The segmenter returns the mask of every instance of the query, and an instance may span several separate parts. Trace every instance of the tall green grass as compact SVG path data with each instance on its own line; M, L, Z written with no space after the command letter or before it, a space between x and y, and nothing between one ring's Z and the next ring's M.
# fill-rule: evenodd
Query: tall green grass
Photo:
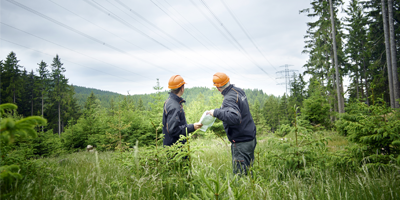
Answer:
M306 175L300 175L295 171L286 169L285 166L273 166L268 164L263 157L264 152L269 151L276 146L269 146L269 140L278 140L278 138L268 137L259 137L255 154L256 160L254 164L252 176L234 177L232 172L230 146L218 139L199 139L190 141L192 146L201 147L202 151L196 152L191 158L190 173L182 167L172 167L173 163L160 162L157 170L149 163L143 157L148 150L139 148L134 151L122 154L110 152L91 153L85 152L75 153L54 158L46 158L38 160L40 167L39 173L33 178L26 177L15 184L14 190L6 199L369 199L400 199L400 173L395 169L370 169L366 168L356 171L332 168L320 170L315 170ZM132 159L132 165L123 165L118 160L124 159L121 155ZM140 164L136 165L137 159L141 159ZM168 170L159 170L164 168Z

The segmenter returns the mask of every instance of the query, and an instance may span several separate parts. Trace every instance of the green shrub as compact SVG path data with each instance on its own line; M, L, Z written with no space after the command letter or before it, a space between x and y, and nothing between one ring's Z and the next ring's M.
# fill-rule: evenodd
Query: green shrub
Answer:
M387 165L391 163L396 163L400 152L400 119L395 111L386 105L385 101L380 99L373 105L369 106L363 103L354 103L356 104L351 106L358 109L353 109L351 112L344 114L336 125L342 135L347 135L349 140L358 144L358 145L352 148L351 151L355 157L363 161L359 164L365 164L378 166Z

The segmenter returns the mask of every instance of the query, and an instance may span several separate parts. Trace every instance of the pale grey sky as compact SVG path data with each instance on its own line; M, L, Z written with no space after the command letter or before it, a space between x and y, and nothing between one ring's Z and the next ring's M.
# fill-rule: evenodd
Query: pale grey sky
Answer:
M188 88L198 86L212 87L212 75L217 72L224 72L230 76L232 83L241 88L259 88L268 94L281 95L285 92L285 85L276 85L284 80L277 78L276 72L285 69L279 66L290 64L292 69L303 73L302 67L306 62L308 55L301 53L304 46L304 37L307 29L306 22L311 21L305 14L299 14L299 10L310 7L310 0L247 0L179 0L79 0L1 0L1 32L0 59L4 60L11 51L15 52L20 64L29 71L36 70L37 64L42 60L51 65L53 57L58 54L66 70L66 76L71 84L126 94L135 94L152 93L158 77L162 86L167 89L168 80L172 75L179 74L186 80Z

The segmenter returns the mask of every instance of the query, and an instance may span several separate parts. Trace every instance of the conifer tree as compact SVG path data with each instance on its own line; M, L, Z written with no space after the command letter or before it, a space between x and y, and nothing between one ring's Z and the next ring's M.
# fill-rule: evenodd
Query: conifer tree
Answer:
M22 68L23 67L18 64L19 60L18 61L16 55L14 52L10 52L7 57L5 61L4 60L3 69L4 73L2 73L2 88L5 88L1 95L2 95L2 103L12 103L16 104L18 99L21 95L20 89L22 88L22 82L20 76L21 72L20 68Z
M3 69L3 60L0 60L0 104L2 104L2 97L3 89L2 76L4 72Z
M64 74L66 70L64 68L58 55L55 55L57 56L53 58L51 77L51 90L50 96L52 104L51 109L50 107L51 111L49 114L51 116L49 120L52 126L53 130L57 130L58 133L60 136L62 127L61 126L61 106L65 103L65 99L68 85L68 78L67 80ZM57 119L56 125L53 120L54 118Z
M335 39L337 46L337 58L338 66L344 66L345 62L341 39L343 34L341 30L341 24L336 15L332 15L333 19L332 21L331 18L330 6L329 1L313 0L311 3L311 8L301 10L300 13L308 13L307 16L312 18L317 17L316 21L307 23L308 27L304 49L303 53L309 53L309 59L304 67L308 69L304 72L318 78L323 88L334 98L336 98L337 105L341 105L340 101L342 97L342 88L341 79L343 71L334 69L333 64L330 60L334 61L334 53L332 31L332 23L333 21L336 35ZM333 8L337 8L344 3L340 0L333 1ZM339 84L334 84L334 80L338 80ZM335 75L335 71L339 71L339 75ZM332 12L337 14L337 11ZM336 93L334 90L336 86Z
M368 59L368 51L365 49L368 43L367 38L367 32L366 27L368 22L366 17L363 11L363 6L359 2L359 0L352 0L349 5L345 11L348 16L349 17L345 17L345 22L348 22L345 25L348 32L346 36L347 40L346 47L345 51L347 59L349 63L348 69L350 78L352 79L352 90L350 90L350 97L359 99L364 98L369 105L368 96L368 87L366 65L366 59Z
M37 82L37 89L38 89L40 93L41 107L41 115L43 118L44 114L44 110L45 98L47 98L48 91L49 85L49 72L47 64L43 60L39 63L38 64L38 69L36 70L39 74L39 79Z
M391 62L392 72L393 90L393 94L394 104L391 108L400 108L400 83L398 78L397 63L397 51L396 46L395 33L394 29L395 29L394 25L393 12L393 0L388 0L388 20L389 30L390 42Z

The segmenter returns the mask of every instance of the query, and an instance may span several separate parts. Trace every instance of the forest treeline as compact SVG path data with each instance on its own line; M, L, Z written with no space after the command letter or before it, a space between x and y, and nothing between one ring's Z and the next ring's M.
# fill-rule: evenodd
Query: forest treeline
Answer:
M310 155L314 148L326 144L327 138L320 138L314 135L326 131L335 131L355 144L348 150L329 157L335 157L334 166L358 167L364 165L383 166L400 165L400 116L398 108L399 76L397 51L399 44L400 1L381 1L375 0L363 1L351 0L349 5L343 9L347 16L339 20L337 14L343 5L343 0L331 0L327 1L313 0L310 7L299 12L311 17L305 37L304 53L308 54L309 58L304 66L305 72L301 74L293 74L290 84L290 92L281 96L268 95L264 91L256 89L245 89L251 112L257 128L257 135L265 134L280 137L295 133L309 142L300 147L297 142L282 147L282 155L295 161L293 169L301 168L300 163L307 158L307 163L324 163L319 155ZM99 151L131 149L137 142L141 146L152 146L160 143L160 131L163 109L163 103L169 93L157 83L155 76L154 90L151 94L135 95L126 95L69 85L60 56L56 55L49 64L39 59L36 71L26 71L19 63L16 53L11 52L1 63L1 95L0 104L10 103L0 109L2 114L1 131L1 165L9 168L1 168L10 175L4 175L1 183L11 187L11 183L18 178L18 173L25 174L33 168L30 159L79 151L92 144ZM187 102L184 107L188 123L198 122L204 110L219 108L224 97L214 88L199 87L186 89L183 97ZM225 132L221 121L217 120L207 132L198 132L198 137L224 137ZM21 127L19 121L34 115L44 117L24 121L27 125ZM350 84L345 92L343 82L345 76L350 78ZM310 80L305 80L304 76L309 76ZM277 155L270 155L272 160Z

